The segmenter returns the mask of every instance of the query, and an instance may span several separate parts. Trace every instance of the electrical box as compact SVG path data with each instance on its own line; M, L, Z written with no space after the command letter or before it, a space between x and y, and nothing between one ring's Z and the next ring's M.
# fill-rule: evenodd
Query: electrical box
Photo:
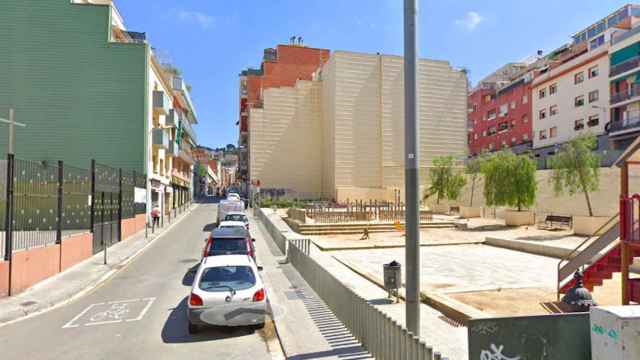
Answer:
M590 310L590 327L592 356L592 360L636 360L640 359L640 306L630 306L592 307Z

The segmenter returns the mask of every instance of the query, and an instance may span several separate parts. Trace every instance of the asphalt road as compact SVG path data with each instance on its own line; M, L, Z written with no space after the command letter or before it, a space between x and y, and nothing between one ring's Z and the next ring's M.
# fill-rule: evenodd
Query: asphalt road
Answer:
M71 303L35 317L0 328L0 359L212 359L250 359L254 360L271 359L265 342L260 332L247 329L214 328L194 336L187 333L186 302L190 289L193 273L199 261L206 234L212 229L216 210L216 204L200 204L193 212L177 223L127 266L106 282L87 295Z

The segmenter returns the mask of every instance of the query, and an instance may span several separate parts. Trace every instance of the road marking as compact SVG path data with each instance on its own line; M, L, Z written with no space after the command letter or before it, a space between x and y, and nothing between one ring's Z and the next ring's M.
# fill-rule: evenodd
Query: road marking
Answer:
M138 321L142 320L145 315L148 311L156 298L140 298L136 299L132 299L115 301L103 302L90 305L61 328L74 328L82 326L93 326L129 322Z

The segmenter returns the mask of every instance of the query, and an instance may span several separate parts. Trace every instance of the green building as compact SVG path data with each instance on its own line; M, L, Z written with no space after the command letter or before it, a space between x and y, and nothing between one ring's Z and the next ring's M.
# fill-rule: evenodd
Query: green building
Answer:
M0 118L7 118L9 108L15 108L16 121L27 124L27 128L16 128L15 154L21 159L56 161L63 160L68 164L87 168L91 158L100 163L125 169L146 172L149 153L147 148L150 137L145 136L151 123L149 72L152 53L142 34L126 31L116 8L107 1L105 5L72 3L68 0L1 0L0 8ZM0 123L0 153L4 158L8 147L8 126Z

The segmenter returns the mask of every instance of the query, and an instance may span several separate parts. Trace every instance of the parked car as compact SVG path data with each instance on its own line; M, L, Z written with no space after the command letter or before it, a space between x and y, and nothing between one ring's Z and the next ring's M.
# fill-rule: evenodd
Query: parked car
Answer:
M218 227L219 228L235 228L246 229L247 227L245 223L241 221L228 221L224 220L226 221L222 221Z
M223 221L228 213L236 212L240 212L244 211L244 202L237 200L226 199L219 202L218 206L217 221L218 225L222 221Z
M203 326L251 326L259 329L264 326L267 307L267 294L255 263L251 258L245 255L230 255L228 256L217 256L205 258L195 275L187 307L188 329L191 334L199 332Z
M241 201L242 199L240 195L241 194L235 193L230 193L227 195L227 199L230 200L234 200Z
M248 255L255 260L255 247L253 243L254 242L246 228L230 227L232 228L218 228L212 231L207 239L203 252L203 259L210 256L231 255Z
M244 222L246 228L249 229L249 219L247 215L243 212L230 212L225 215L224 221Z

